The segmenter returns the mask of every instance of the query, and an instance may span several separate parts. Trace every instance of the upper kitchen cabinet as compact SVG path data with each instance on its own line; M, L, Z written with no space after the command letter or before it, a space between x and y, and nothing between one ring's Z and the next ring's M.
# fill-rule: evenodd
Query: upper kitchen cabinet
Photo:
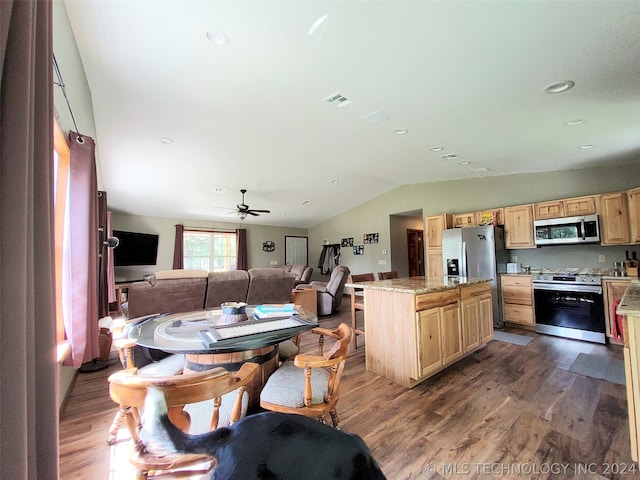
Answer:
M585 196L572 198L563 200L564 212L567 217L595 214L597 213L597 195Z
M600 213L601 219L600 223L601 229L601 245L622 245L631 243L631 238L629 224L629 218L628 197L627 192L615 192L601 195L600 204Z
M533 204L508 207L504 207L504 219L505 241L507 249L528 248L535 248L533 229Z
M504 208L498 208L484 211L480 211L475 213L476 217L476 224L479 225L493 224L498 225L504 225Z
M630 239L631 243L640 243L640 188L635 188L628 191L628 204L629 212L630 234Z
M427 243L426 248L442 248L442 230L451 228L452 224L452 216L449 214L442 214L435 216L428 216L425 220L427 232L426 241Z
M564 204L562 200L557 200L555 201L539 202L534 204L534 216L535 220L549 219L562 217L565 216L564 209Z
M476 221L476 216L475 212L469 212L471 213L455 214L453 216L453 226L457 228L464 227L470 227L478 225Z

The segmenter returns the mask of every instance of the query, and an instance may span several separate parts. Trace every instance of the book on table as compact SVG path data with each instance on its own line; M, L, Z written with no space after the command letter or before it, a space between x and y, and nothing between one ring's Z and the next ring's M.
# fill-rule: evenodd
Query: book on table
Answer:
M293 303L288 303L286 304L265 304L256 306L254 310L254 316L259 319L276 318L285 318L294 315L298 313Z

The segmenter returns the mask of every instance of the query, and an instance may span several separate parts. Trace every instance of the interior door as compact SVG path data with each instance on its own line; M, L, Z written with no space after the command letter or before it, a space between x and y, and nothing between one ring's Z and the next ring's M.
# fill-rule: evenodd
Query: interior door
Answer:
M409 276L425 276L424 263L424 242L423 238L424 234L423 230L419 230L407 229L407 238L408 264Z

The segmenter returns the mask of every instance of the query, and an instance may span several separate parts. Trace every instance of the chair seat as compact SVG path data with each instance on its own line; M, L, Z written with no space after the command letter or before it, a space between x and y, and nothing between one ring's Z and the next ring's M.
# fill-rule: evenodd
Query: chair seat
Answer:
M280 361L285 361L292 358L299 353L299 347L294 341L290 340L286 340L278 344L278 349L279 357Z
M304 408L305 370L297 367L291 362L286 362L270 376L269 380L263 389L260 397L262 402L265 402L293 408ZM326 370L315 368L312 373L311 377L312 393L313 391L312 404L315 405L324 403L328 385L329 374Z
M211 431L210 421L214 405L212 400L206 400L201 402L193 403L185 405L184 410L190 415L191 421L188 433L194 435L205 433ZM231 422L230 420L234 401L237 394L234 390L222 396L222 401L219 412L218 428L230 426ZM249 396L245 390L242 400L241 418L245 417L247 412Z

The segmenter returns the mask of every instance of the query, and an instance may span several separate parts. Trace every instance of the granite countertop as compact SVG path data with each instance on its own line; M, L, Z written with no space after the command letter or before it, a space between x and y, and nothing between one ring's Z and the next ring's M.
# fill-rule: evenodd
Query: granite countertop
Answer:
M418 294L430 293L432 292L451 289L461 286L490 282L492 280L485 278L463 277L432 277L419 276L403 278L353 283L347 283L345 287L355 287L365 289L371 289L395 292Z
M619 305L616 310L618 314L625 315L640 316L640 283L637 279L631 283L621 300Z

